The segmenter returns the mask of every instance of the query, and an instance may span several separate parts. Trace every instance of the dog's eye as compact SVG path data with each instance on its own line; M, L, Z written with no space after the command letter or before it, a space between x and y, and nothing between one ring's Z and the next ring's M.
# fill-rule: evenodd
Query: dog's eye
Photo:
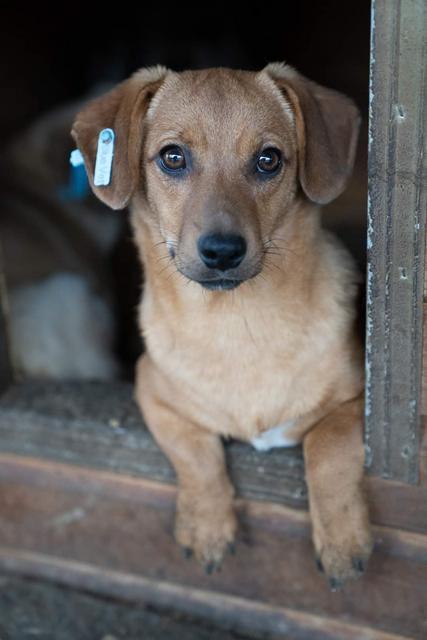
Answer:
M174 145L171 145L164 148L160 151L160 163L162 168L169 172L172 171L179 171L185 169L186 165L185 155L182 149L178 146Z
M277 172L281 165L281 154L279 150L274 148L267 148L261 152L257 159L256 168L257 171L263 174L271 174Z

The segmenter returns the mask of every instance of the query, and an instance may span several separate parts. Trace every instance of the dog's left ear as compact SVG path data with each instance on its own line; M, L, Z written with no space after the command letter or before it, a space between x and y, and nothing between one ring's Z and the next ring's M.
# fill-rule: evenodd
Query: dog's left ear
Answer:
M291 104L295 116L298 150L299 178L302 188L309 199L320 204L325 204L336 198L344 189L353 167L360 123L359 111L354 103L344 95L316 84L301 75L291 67L277 62L267 66L264 70L280 89Z
M89 102L77 115L71 133L83 156L86 170L91 187L99 199L114 209L123 209L129 202L136 188L140 173L141 154L143 139L144 117L152 98L170 72L165 67L154 67L141 70L106 94ZM94 185L94 176L99 134L104 129L113 129L115 136L111 178L109 184L104 186Z

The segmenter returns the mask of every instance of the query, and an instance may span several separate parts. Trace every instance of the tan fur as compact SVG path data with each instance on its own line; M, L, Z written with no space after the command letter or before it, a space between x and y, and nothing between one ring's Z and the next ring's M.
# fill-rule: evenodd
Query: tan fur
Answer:
M140 324L148 350L138 363L136 397L152 433L176 469L179 483L176 536L179 543L195 551L196 556L209 567L219 564L236 531L232 504L234 491L227 477L220 435L248 441L271 427L295 418L291 439L304 442L316 551L333 584L355 576L369 554L371 542L363 497L359 489L363 472L362 403L355 400L363 391L362 351L354 335L355 299L358 277L351 258L338 242L321 228L319 204L332 200L342 191L353 164L359 115L351 100L302 78L295 70L282 65L271 65L259 73L215 69L179 74L162 70L140 72L109 95L90 104L78 117L72 132L92 172L95 143L101 127L119 126L127 152L116 154L112 184L99 196L114 207L131 199L133 227L145 274L144 294L140 308ZM247 255L236 271L243 283L234 291L206 291L197 281L206 278L206 270L197 254L196 243L202 233L217 231L242 234L248 243ZM161 171L156 160L161 147L174 143L192 150L192 166L185 178L172 178ZM261 145L278 147L284 155L284 167L276 178L262 181L253 176L251 160ZM354 513L355 532L341 525L347 511ZM327 512L328 526L321 520Z

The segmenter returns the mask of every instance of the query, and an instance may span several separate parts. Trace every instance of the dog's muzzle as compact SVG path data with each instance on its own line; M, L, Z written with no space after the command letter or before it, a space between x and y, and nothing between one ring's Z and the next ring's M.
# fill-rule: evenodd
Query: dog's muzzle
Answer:
M227 271L235 268L239 266L243 260L246 254L247 248L246 240L241 236L236 234L230 234L213 233L202 235L199 239L197 245L199 255L206 268L222 271Z
M231 277L225 273L237 268L242 263L247 251L247 244L245 239L241 235L233 234L209 233L201 236L198 241L197 246L199 256L204 265L212 272L212 276L198 281L202 286L210 290L230 290L236 288L243 280Z

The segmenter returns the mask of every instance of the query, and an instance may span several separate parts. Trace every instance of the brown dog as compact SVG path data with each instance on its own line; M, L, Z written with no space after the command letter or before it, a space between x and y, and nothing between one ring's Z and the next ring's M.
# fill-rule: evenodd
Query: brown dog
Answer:
M287 66L274 63L259 73L221 69L176 73L160 67L140 71L106 95L90 103L79 115L72 130L96 195L114 209L131 203L133 227L145 273L145 290L140 309L140 324L148 350L138 363L136 396L151 431L177 472L179 487L175 538L209 568L219 565L236 532L232 487L226 473L221 435L251 442L260 449L303 442L315 549L333 586L362 572L372 547L367 510L362 491L363 465L362 427L363 387L362 351L354 331L357 273L347 252L321 227L319 207L340 195L352 170L359 124L358 110L347 97L312 83ZM107 127L115 130L116 144L111 183L99 188L92 183L99 131Z

